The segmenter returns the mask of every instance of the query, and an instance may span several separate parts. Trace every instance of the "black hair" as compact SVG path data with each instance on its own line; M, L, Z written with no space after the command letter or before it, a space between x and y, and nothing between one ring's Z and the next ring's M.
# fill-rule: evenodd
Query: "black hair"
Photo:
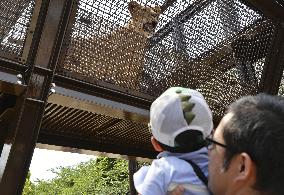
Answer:
M224 128L223 135L225 143L230 149L225 150L225 156L224 167L228 168L230 161L236 153L246 152L249 155L256 166L256 183L254 187L258 190L269 193L283 195L284 191L283 183L284 181L284 98L282 97L263 94L258 94L260 95L243 97L234 103L229 107L228 112L233 114L231 119L228 122Z
M158 141L159 145L161 146L163 150L175 153L184 153L196 151L200 149L206 145L206 141L204 139L201 131L195 130L186 130L179 134L175 137L175 146L173 147L166 145Z

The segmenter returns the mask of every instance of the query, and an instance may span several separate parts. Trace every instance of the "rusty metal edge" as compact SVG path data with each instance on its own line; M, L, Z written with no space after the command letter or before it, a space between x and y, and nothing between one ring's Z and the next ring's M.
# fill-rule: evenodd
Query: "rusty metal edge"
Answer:
M119 104L114 105L117 107L114 107L110 105L104 105L98 102L92 101L94 102L83 101L74 98L56 94L52 94L48 99L48 103L51 103L59 105L70 108L78 109L91 112L108 116L116 118L138 122L147 124L149 121L149 116L141 114L135 113L135 111L126 111L126 110L122 108L117 108L119 107L123 107ZM92 98L95 100L96 98L97 97Z
M2 92L13 95L19 96L23 94L26 88L26 85L21 85L13 83L6 81L0 80L0 92Z
M82 81L69 77L58 74L54 74L54 82L59 86L69 89L96 96L115 101L131 105L136 107L145 109L149 110L152 102L154 98L151 100L143 98L129 94L116 90L104 87L104 86L97 85Z
M124 155L112 153L103 152L92 150L88 150L77 148L67 147L54 145L38 143L36 145L36 148L41 149L52 150L57 151L68 152L72 153L90 155L97 156L101 156L105 157L121 159L128 160L135 160L145 162L150 162L153 160L148 158L143 158L139 157L131 156Z
M146 158L155 159L158 153L153 150L144 150L139 148L135 148L123 147L109 143L107 144L92 140L83 139L77 136L78 137L68 135L68 136L64 135L47 133L49 132L45 129L41 129L38 138L38 143L44 144L48 144L66 147L76 148L81 149L98 151L101 152L112 153L129 156Z
M71 92L64 90L65 94L60 94L56 93L49 96L48 103L51 103L59 105L70 108L78 109L95 113L109 116L125 120L129 120L141 123L147 124L149 121L149 111L147 110L140 109L123 104L103 99L98 97L92 96L88 96L84 94L76 92L77 91L72 91L73 96L70 96ZM58 87L54 89L58 92ZM69 92L69 96L66 94Z

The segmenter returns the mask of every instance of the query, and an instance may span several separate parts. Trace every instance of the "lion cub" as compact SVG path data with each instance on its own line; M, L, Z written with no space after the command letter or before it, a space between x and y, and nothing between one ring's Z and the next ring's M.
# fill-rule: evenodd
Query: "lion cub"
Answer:
M139 77L143 70L144 58L148 42L148 38L153 35L158 22L158 19L161 13L161 10L159 6L153 7L146 7L139 5L136 1L132 1L127 5L131 15L131 18L127 24L123 27L118 28L107 35L75 40L75 37L71 42L71 46L68 51L64 66L64 68L89 76L93 77L96 79L106 81L122 87L137 89L139 88Z

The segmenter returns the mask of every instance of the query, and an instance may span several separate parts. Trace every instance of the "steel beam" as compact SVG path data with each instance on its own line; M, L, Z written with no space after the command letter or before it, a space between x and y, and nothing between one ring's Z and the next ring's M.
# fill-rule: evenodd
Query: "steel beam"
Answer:
M274 19L277 20L283 21L284 19L284 1L282 0L242 0L245 4L249 5L252 9L256 10L261 11L264 15Z
M137 193L135 189L133 177L134 174L137 170L137 161L134 159L130 159L128 162L129 178L130 194L131 195L136 195Z
M154 97L147 97L143 98L138 95L132 95L128 93L129 91L122 92L120 91L104 87L100 85L97 85L82 81L74 79L70 77L58 74L54 74L54 81L58 86L69 89L96 96L110 100L123 103L140 108L149 110L151 104L154 99Z
M262 79L260 85L260 92L263 92L275 95L278 93L284 68L284 23L278 23L277 28L276 26L275 34L272 45L269 51L270 51L269 55L266 60L266 63L264 67Z
M4 146L5 140L7 136L8 132L7 133L8 125L0 119L0 156L1 158L3 148ZM2 117L1 115L0 117Z
M27 91L23 94L24 100L22 105L18 113L18 119L15 131L14 139L12 140L12 144L10 150L6 152L9 154L8 159L3 166L3 173L4 174L0 175L1 180L0 185L0 189L1 193L9 195L12 194L21 194L25 181L28 170L31 157L32 157L34 145L35 145L38 132L37 129L39 123L38 117L42 117L41 110L44 106L44 102L29 98L32 87L31 85L32 81L31 76L33 74L32 70L32 66L35 62L36 53L40 39L40 36L42 32L42 27L45 20L45 16L47 11L49 0L45 3L41 4L41 1L38 1L35 6L34 15L37 15L31 23L36 23L36 26L33 40L31 44L29 55L27 58L27 63L30 65L28 74L24 79L27 84Z
M22 116L20 119L17 130L16 135L11 148L7 163L6 164L4 172L2 176L0 185L1 193L6 194L21 194L25 181L26 176L29 168L30 160L32 156L38 133L36 130L40 124L40 120L43 114L44 102L40 101L36 101L33 99L25 99L25 106L22 112Z
M110 153L119 154L130 156L138 156L144 158L155 159L158 153L153 150L150 150L138 148L133 148L125 147L110 143L103 143L98 140L89 140L85 138L82 138L69 135L69 136L64 134L64 135L48 133L48 130L46 130L42 129L40 134L39 135L38 139L38 143L45 144L61 146L65 147L78 148L78 145L80 149L97 151L102 152Z
M149 121L149 110L143 109L113 101L94 96L71 90L55 86L55 93L50 95L47 102L60 105L65 107L83 110L95 113L109 116L125 120L129 120L133 121L147 124Z
M34 21L31 21L32 24L36 23L35 29L28 52L23 54L28 66L23 74L25 84L27 85L27 89L23 95L23 102L20 109L18 118L12 141L8 159L5 165L3 175L0 176L1 180L0 187L1 194L21 194L29 168L35 145L37 141L41 123L43 116L45 107L56 66L56 60L58 57L58 50L61 46L62 42L61 38L64 33L65 20L69 13L69 9L70 1L64 0L52 0L40 1L41 0L35 2L38 9L34 9L34 14L39 16L37 18L33 17Z

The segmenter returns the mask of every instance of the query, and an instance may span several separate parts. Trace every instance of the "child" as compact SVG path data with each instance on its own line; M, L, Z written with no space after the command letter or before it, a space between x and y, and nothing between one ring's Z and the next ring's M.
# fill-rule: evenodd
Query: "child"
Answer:
M135 187L139 194L144 195L165 195L172 190L178 185L182 185L185 189L185 194L198 195L208 195L207 185L208 167L208 158L205 138L210 134L213 128L212 115L211 111L202 95L197 91L185 88L177 87L172 87L167 90L152 103L150 111L150 121L149 126L152 134L151 141L153 146L156 151L160 152L156 160L153 160L151 166L140 167L142 168L134 174L134 181Z

